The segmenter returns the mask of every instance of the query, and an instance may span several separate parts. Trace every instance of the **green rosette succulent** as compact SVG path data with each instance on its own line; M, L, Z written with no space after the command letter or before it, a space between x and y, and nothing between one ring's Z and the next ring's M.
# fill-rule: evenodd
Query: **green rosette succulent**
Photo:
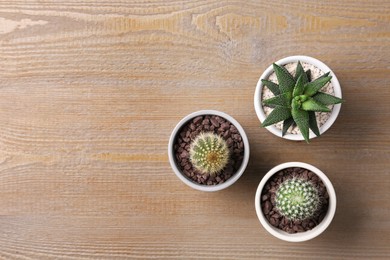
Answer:
M278 80L278 84L264 79L260 81L276 96L262 101L263 105L273 108L272 112L267 117L262 124L263 128L279 122L283 121L282 137L284 136L290 126L296 124L300 130L306 142L309 142L309 128L319 137L320 133L316 119L315 112L330 112L329 105L342 103L344 100L320 91L327 83L331 81L332 76L329 76L330 72L326 73L313 81L310 80L310 70L305 72L299 60L294 77L285 67L273 64L274 71Z

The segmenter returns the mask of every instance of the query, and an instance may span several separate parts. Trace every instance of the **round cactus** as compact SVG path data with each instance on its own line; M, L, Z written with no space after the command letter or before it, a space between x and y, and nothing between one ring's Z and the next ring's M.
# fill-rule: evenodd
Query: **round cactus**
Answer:
M190 159L193 165L196 169L202 173L213 175L221 171L227 164L229 160L229 150L226 142L223 138L216 134L209 132L200 134L192 141L190 149Z
M318 190L316 188L310 181L306 181L301 179L289 179L280 184L275 197L276 202L276 206L280 214L291 220L303 220L310 217L314 216L319 207L320 201Z

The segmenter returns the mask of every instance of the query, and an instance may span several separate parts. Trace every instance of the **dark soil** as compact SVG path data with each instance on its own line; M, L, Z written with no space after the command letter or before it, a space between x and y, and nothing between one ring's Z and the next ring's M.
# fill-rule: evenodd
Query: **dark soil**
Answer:
M179 168L188 178L197 183L205 185L216 185L224 182L233 176L241 166L244 155L244 144L242 138L237 129L232 123L221 117L213 115L206 115L202 116L199 116L191 120L186 124L182 128L178 133L175 142L174 147L176 162ZM226 167L220 172L215 175L203 174L195 169L190 161L189 154L190 146L191 142L202 132L212 132L219 135L226 140L230 153L230 159Z
M295 233L302 232L313 229L316 226L321 222L327 213L329 201L329 196L324 184L316 174L304 168L288 168L274 174L267 182L262 192L261 203L263 213L270 224L275 227L290 233ZM276 192L280 184L285 180L292 178L300 178L304 180L310 180L319 191L320 201L321 204L314 217L306 219L302 221L295 220L289 220L283 216L280 215L276 207L275 196L276 198Z

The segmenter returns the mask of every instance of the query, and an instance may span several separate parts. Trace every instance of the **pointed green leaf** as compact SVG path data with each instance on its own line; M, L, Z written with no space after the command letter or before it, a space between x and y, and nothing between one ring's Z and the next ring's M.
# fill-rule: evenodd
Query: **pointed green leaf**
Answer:
M293 91L293 95L294 97L297 96L302 95L304 90L304 85L303 81L304 81L302 74L297 80L296 84Z
M284 120L283 124L282 135L283 136L285 135L287 131L294 122L294 119L291 117L289 118L285 120Z
M328 77L330 73L331 72L328 72L324 74L316 79L316 80L319 79L326 77Z
M298 126L303 136L307 143L309 143L309 116L308 112L300 109L293 108L292 111L292 116L295 122Z
M302 103L302 109L306 111L326 112L330 112L331 111L327 106L323 104L318 102L312 98L309 98L309 99Z
M288 108L290 107L291 97L291 93L289 92L273 97L266 100L263 100L263 105L270 107L275 107L279 106Z
M307 75L304 70L299 60L297 66L296 71L295 78L296 82L300 76L302 76L303 84L303 85L309 82Z
M268 126L279 122L291 117L291 111L289 108L281 107L276 107L269 115L264 121L262 124L263 127L267 127Z
M344 102L344 100L339 98L332 95L327 94L322 92L319 92L312 97L312 98L317 101L325 105L331 105L338 104Z
M320 134L316 119L316 116L314 111L310 111L308 112L309 116L309 126L310 128L316 136L320 136Z
M261 81L263 84L264 85L276 96L280 94L279 85L276 84L276 83L266 80L262 79Z
M308 70L305 72L307 76L308 82L311 82L311 70Z
M321 77L319 78L314 81L310 82L305 85L305 89L304 94L308 96L312 96L318 92L322 87L330 81L332 77L331 76L327 76L325 77Z
M274 63L273 66L274 71L278 80L280 91L282 93L288 92L292 92L293 89L295 85L295 81L293 77L284 66L280 66Z
M328 72L326 73L314 80L313 81L326 77L328 77L330 73L331 72ZM311 71L309 70L307 70L306 73L308 76L309 83L310 82L312 82L311 77Z

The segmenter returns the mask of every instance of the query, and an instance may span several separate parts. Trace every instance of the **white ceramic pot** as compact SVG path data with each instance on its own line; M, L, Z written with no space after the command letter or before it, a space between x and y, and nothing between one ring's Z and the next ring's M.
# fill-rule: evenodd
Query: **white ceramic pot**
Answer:
M183 118L176 126L173 130L170 137L168 147L168 151L169 161L172 168L177 177L187 185L197 190L210 192L224 189L230 186L236 182L241 176L244 172L247 166L249 159L250 152L249 143L246 133L242 127L234 118L227 114L219 111L213 110L202 110L190 114ZM205 185L199 184L193 181L186 176L178 167L176 163L175 153L174 149L174 145L175 139L180 130L187 122L200 115L216 115L221 117L227 120L235 126L239 132L242 138L244 145L244 157L241 165L237 172L232 175L228 180L223 183L215 185Z
M261 223L266 230L271 234L279 239L291 242L300 242L309 240L314 238L324 232L331 222L335 214L336 208L336 196L335 191L331 182L323 172L317 168L309 164L298 162L287 162L279 165L271 169L264 177L261 181L257 189L255 200L255 206L257 215ZM328 211L325 216L323 220L317 226L310 230L303 232L292 234L286 232L271 225L265 217L262 211L261 202L261 197L262 191L264 187L267 182L273 175L281 170L293 167L298 167L303 168L309 170L317 175L321 179L325 186L329 195L329 202Z
M300 61L308 63L313 65L324 72L330 71L330 76L332 76L331 82L334 90L334 96L342 99L342 94L340 84L336 76L330 68L322 62L314 58L307 56L297 55L299 56L293 56L287 57L277 61L278 62L274 62L279 65L283 65ZM256 113L261 123L267 118L262 107L261 98L263 86L261 79L268 79L273 72L273 67L271 64L264 72L261 76L257 84L254 96L254 104ZM341 104L334 105L329 119L319 128L320 134L322 134L329 129L336 119L340 111ZM298 141L305 140L301 134L292 134L286 133L282 138ZM266 129L277 136L282 137L282 131L273 125L266 127ZM316 135L310 131L309 139L316 138Z

